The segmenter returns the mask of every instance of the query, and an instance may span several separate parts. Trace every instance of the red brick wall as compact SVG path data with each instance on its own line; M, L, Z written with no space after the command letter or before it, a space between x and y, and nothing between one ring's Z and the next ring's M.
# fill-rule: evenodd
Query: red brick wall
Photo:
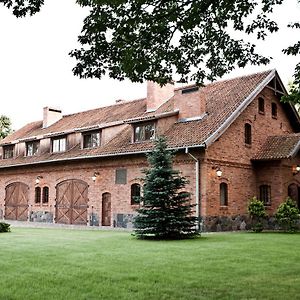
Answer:
M272 90L265 88L216 142L207 149L206 162L206 171L207 180L206 187L201 191L205 209L204 214L208 216L246 214L249 199L258 195L258 187L260 183L267 180L272 181L272 207L268 208L270 213L273 213L275 208L282 200L282 195L288 193L283 190L283 182L287 175L281 172L282 168L271 162L268 168L262 167L256 170L251 162L252 158L269 135L279 135L294 132L285 113L282 108L278 99ZM220 194L219 190L221 181L228 183L228 207L220 207ZM244 126L247 121L252 127L252 142L251 146L245 145L244 140ZM258 97L263 97L265 100L265 114L258 113ZM278 109L278 114L277 119L272 118L271 111L271 103L276 102ZM219 167L222 171L222 177L217 179L215 167Z
M88 191L89 205L88 214L92 213L96 213L101 217L102 201L102 194L106 192L111 193L112 207L112 216L117 213L128 214L133 214L138 206L132 206L130 202L131 184L141 181L138 179L143 176L142 169L148 166L146 160L145 156L128 156L123 158L103 159L82 162L48 165L37 167L32 166L28 167L9 169L1 172L0 179L0 209L4 210L5 187L12 182L23 182L29 186L29 199L30 211L47 211L53 213L55 212L56 185L61 182L68 179L79 179L85 181L89 186ZM195 187L195 166L193 161L185 154L181 154L174 163L174 168L181 170L182 174L188 178L190 182L186 190L192 193L192 203L196 202L194 193ZM38 175L43 177L39 184L40 187L49 186L49 201L48 205L36 205L34 202L35 180ZM115 170L118 168L127 168L127 184L115 184ZM99 172L99 175L94 183L92 179L93 172Z

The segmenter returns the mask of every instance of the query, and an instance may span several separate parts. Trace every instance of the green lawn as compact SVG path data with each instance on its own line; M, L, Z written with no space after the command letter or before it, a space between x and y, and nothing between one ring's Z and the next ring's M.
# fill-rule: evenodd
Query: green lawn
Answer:
M40 299L158 299L300 299L300 234L264 233L260 234L248 233L204 234L202 238L182 241L138 241L128 233L122 232L55 229L41 229L13 228L12 233L0 233L0 299Z

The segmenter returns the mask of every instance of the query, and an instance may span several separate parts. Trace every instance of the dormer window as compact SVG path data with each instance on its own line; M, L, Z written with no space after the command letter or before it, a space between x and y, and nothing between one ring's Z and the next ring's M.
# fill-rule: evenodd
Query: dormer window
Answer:
M92 132L84 133L83 136L83 148L92 148L99 147L100 145L100 132L98 131L96 132Z
M3 158L6 159L13 158L14 154L14 145L5 145L7 146L3 146Z
M39 145L39 141L31 141L26 143L26 156L33 156L38 154Z
M134 142L139 142L149 140L153 140L155 137L155 123L153 122L147 122L149 123L145 123L137 125L134 126Z
M66 151L66 137L64 136L65 137L61 137L53 138L52 141L52 151L53 153L62 152Z

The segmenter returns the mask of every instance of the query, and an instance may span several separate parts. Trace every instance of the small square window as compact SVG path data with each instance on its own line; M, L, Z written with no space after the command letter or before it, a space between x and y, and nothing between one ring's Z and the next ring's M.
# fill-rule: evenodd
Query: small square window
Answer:
M115 183L118 184L126 184L127 182L127 169L117 169L116 172Z
M149 123L141 124L135 126L134 129L134 140L135 142L139 142L149 140L153 140L155 137L155 123L153 122Z
M83 136L83 148L94 148L100 146L100 132L91 132L89 133L84 133Z
M53 138L52 141L52 152L54 153L58 152L62 152L66 151L66 137L60 137L58 138Z
M14 145L6 145L8 146L3 146L3 158L6 159L13 158L14 154Z
M26 156L33 156L37 154L38 154L39 145L39 141L31 141L26 143Z

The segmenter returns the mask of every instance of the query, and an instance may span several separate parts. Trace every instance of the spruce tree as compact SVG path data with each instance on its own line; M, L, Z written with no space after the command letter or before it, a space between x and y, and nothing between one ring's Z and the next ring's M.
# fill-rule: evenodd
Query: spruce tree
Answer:
M193 214L193 207L196 206L189 203L190 193L186 192L182 192L188 182L184 177L180 176L179 171L173 169L172 165L174 153L168 149L165 137L159 137L155 143L155 147L151 153L147 155L148 161L151 168L144 170L145 178L144 177L143 195L141 198L141 207L137 210L138 214L134 219L135 235L139 238L177 239L192 237L198 234L196 227L197 218Z

